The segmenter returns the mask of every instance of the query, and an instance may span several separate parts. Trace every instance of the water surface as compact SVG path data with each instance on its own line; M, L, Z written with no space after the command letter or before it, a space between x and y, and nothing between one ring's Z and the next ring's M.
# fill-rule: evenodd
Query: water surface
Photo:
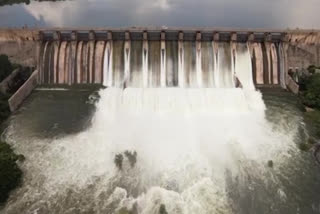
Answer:
M123 207L130 207L138 213L157 213L160 205L165 203L168 213L233 213L248 214L263 213L290 214L294 213L307 214L320 213L319 178L320 170L314 161L311 154L299 151L296 144L304 141L304 124L296 97L279 89L277 90L264 90L263 98L267 108L265 116L269 123L263 124L245 113L246 106L237 105L238 116L232 114L232 106L228 111L229 117L222 112L206 116L215 118L221 122L210 126L208 122L213 120L189 115L194 124L182 125L179 121L186 117L172 116L169 125L165 115L155 117L144 113L144 118L134 114L119 116L113 109L117 96L103 92L97 112L92 102L93 91L35 91L18 112L9 119L6 138L16 151L26 156L26 161L21 165L25 175L23 186L13 193L2 213L99 213L116 213ZM114 151L120 151L134 149L139 152L137 166L133 169L124 164L125 170L121 172L113 165ZM224 103L232 96L237 100L242 93L237 89L223 89L224 98L219 100ZM186 129L193 132L185 135L195 139L197 143L186 160L183 156L193 144L180 133ZM172 90L168 95L164 90L157 96L162 97L161 93L166 97L174 97ZM116 120L105 120L111 116L103 109L109 109ZM226 128L223 134L213 132L220 127ZM274 161L273 169L267 166L268 159ZM127 112L139 107L131 103ZM157 137L169 141L159 144ZM153 163L143 162L152 156ZM171 109L170 105L163 105L161 109ZM227 129L229 119L235 123ZM204 157L196 160L198 152ZM211 136L197 136L201 133L206 133ZM230 159L223 156L231 154L234 157ZM115 145L109 146L108 141L114 141ZM265 127L264 131L252 125ZM145 133L142 137L134 134ZM149 127L141 127L147 122ZM184 138L185 142L176 142ZM219 144L224 140L228 144ZM120 133L107 133L116 131ZM210 129L214 134L209 134ZM170 165L173 160L175 165ZM258 154L256 149L261 150Z

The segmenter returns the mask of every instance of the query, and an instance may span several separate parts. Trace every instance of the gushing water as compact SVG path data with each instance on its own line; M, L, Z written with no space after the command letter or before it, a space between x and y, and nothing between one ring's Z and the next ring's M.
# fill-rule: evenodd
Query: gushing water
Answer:
M280 131L274 131L265 118L265 106L260 93L253 88L250 56L245 46L241 47L236 56L234 73L232 73L230 53L220 45L217 59L219 75L210 75L220 79L211 82L219 83L220 88L183 88L185 81L178 80L180 88L110 88L100 91L100 99L90 128L79 134L51 140L44 146L38 141L33 143L41 152L34 153L30 151L25 167L29 172L26 186L22 190L25 196L7 206L7 213L13 213L23 207L30 213L44 213L48 211L56 213L87 213L119 213L124 210L145 214L158 214L163 204L167 213L188 214L235 213L229 193L228 180L236 180L249 171L255 177L267 173L266 161L273 160L280 164L287 160L278 154L288 151L292 140L296 130L285 135ZM164 59L161 54L161 70L155 70L151 73L147 72L148 46L144 43L141 81L145 87L147 83L163 87ZM105 57L105 75L111 77L110 62L110 50L113 46L107 46ZM186 63L182 63L185 48L179 50L179 78L185 74L181 70ZM136 161L132 166L125 151L137 152ZM115 157L120 154L123 156L121 170L115 165ZM193 72L198 80L202 79L200 64ZM234 75L238 78L244 88L234 88ZM125 55L125 75L129 75L127 55ZM152 44L151 49L157 49L157 44ZM108 79L107 86L120 84L111 84ZM114 61L117 67L120 62ZM281 196L286 194L280 190ZM196 57L201 57L201 51ZM202 63L199 58L196 63Z

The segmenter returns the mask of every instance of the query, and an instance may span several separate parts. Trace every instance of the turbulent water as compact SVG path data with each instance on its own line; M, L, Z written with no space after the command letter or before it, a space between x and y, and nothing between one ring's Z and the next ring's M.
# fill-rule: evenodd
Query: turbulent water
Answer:
M313 169L302 168L299 162L303 160L296 148L295 142L300 139L299 134L301 117L287 106L277 106L280 102L274 103L272 113L266 115L266 107L260 92L255 90L252 82L251 61L248 51L239 49L233 63L225 63L230 53L220 53L220 73L215 81L225 87L221 88L109 88L99 91L100 98L96 105L96 110L92 118L91 125L83 130L61 136L39 137L32 131L27 131L20 123L28 112L23 113L12 119L6 133L7 140L20 152L27 157L22 166L25 173L24 185L14 193L2 212L7 213L122 213L126 210L132 213L152 214L165 213L189 214L236 213L319 213L319 201L301 199L300 197L313 195L314 191L305 186L306 194L296 185L304 172L310 173ZM121 153L124 161L120 170L115 163L115 157ZM126 150L137 154L135 163L130 162L130 156L125 154ZM235 88L234 72L244 88ZM267 166L271 159L274 164L273 168ZM70 107L67 102L59 108ZM315 183L312 176L305 179ZM121 66L114 61L113 66ZM194 78L199 79L196 71ZM234 68L226 66L231 64Z

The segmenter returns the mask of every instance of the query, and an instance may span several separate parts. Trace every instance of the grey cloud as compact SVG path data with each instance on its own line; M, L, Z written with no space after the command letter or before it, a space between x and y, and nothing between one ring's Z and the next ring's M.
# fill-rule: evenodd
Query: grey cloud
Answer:
M23 10L21 5L10 7L10 14L3 11L4 9L0 7L0 25L18 25L22 23L21 20L32 22L39 20L38 22L48 26L121 26L156 26L166 25L169 26L210 26L233 27L251 27L255 28L259 27L278 28L294 27L307 28L320 28L318 8L320 8L320 1L316 0L307 0L305 1L297 0L206 0L101 0L76 0L65 2L47 2L37 3L33 2ZM9 19L4 19L4 17L9 17Z

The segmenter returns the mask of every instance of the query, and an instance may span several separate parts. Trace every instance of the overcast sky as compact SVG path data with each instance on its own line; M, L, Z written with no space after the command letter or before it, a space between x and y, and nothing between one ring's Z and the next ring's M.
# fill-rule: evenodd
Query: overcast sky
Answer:
M320 28L320 0L72 0L74 1L54 2L33 2L29 5L22 4L11 6L0 7L0 26L22 26L26 24L29 26L57 26L61 27L66 26L72 27L82 26L113 27L136 26L197 26L220 27L261 28Z

